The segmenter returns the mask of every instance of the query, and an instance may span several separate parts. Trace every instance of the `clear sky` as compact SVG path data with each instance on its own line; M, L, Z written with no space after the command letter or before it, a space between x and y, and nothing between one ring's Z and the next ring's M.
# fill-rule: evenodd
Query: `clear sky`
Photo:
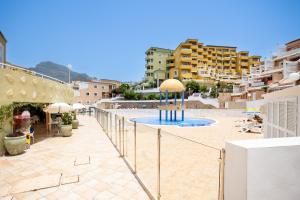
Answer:
M195 38L206 44L238 46L238 50L248 50L252 54L267 56L278 44L282 44L300 37L300 0L269 1L261 0L212 0L208 1L192 0L138 0L134 1L128 0L63 0L0 0L1 15L0 20L0 29L8 39L7 52L7 60L18 65L33 67L41 61L51 61L61 64L72 64L75 71L82 72L101 78L118 79L124 81L136 81L141 80L144 74L145 54L146 49L152 46L175 49L178 44L188 38Z

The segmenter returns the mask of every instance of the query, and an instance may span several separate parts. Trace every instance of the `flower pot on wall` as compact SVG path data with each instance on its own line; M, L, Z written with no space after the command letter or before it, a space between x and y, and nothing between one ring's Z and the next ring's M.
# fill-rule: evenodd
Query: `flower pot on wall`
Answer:
M61 125L60 130L61 135L64 137L68 137L72 135L72 125L71 124L69 125Z
M26 145L26 137L25 135L21 135L23 136L11 137L5 136L4 139L4 144L5 148L10 155L17 155L23 153L25 149Z
M73 119L72 122L72 127L73 129L77 129L79 125L79 121L77 119Z

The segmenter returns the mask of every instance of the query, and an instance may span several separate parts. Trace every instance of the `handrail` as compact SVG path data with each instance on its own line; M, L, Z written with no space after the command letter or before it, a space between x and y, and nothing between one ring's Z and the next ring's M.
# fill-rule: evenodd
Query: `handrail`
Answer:
M9 64L5 63L0 63L0 68L7 68L20 70L31 74L32 75L40 77L44 79L47 79L58 82L62 84L67 84L67 83L56 78L40 73L27 69L14 65Z

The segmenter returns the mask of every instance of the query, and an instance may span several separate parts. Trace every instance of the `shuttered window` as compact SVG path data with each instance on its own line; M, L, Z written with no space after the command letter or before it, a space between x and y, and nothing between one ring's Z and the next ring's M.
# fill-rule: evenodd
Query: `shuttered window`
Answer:
M299 124L300 120L298 115L298 109L300 106L298 101L299 101L297 97L293 97L295 98L280 99L274 100L273 101L268 103L267 106L266 119L264 122L264 126L265 130L264 135L266 138L285 137L289 137L300 136L300 133L297 133L297 127L300 126Z

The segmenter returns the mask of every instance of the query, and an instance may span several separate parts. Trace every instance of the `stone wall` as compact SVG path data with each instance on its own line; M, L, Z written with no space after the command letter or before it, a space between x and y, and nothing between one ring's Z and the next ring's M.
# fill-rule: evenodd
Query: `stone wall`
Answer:
M97 107L103 109L115 109L113 108L126 109L132 108L141 109L154 109L158 107L159 105L159 101L114 101L110 102L103 102L99 103ZM190 109L211 109L215 108L214 106L205 104L199 101L195 101L185 100L185 108Z

